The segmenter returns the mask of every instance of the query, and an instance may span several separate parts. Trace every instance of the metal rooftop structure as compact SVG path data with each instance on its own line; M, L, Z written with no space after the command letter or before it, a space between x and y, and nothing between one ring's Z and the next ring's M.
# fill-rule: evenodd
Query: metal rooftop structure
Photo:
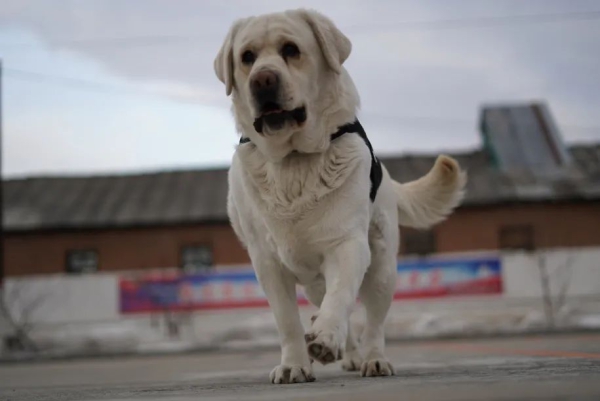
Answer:
M527 104L491 105L483 107L480 114L480 128L484 149L490 154L494 166L504 173L513 174L531 174L548 178L562 178L571 173L572 159L548 107L544 102Z

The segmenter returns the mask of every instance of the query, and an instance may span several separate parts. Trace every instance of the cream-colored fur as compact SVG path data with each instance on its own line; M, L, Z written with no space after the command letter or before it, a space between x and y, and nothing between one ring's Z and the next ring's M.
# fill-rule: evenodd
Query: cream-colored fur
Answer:
M371 157L365 142L357 134L346 134L331 143L330 136L340 126L355 120L359 105L359 95L343 63L351 53L351 42L328 18L314 11L300 9L242 19L233 24L215 60L215 72L232 96L233 112L239 133L252 141L237 147L229 173L228 213L235 232L248 251L258 278L274 314L280 335L282 353L281 364L273 369L269 377L273 383L305 382L314 380L312 360L327 364L343 358L342 365L347 370L360 370L363 376L391 375L395 371L385 356L383 325L393 297L399 241L399 224L421 228L428 227L443 220L461 201L466 178L456 161L446 156L440 156L428 174L417 181L403 184L393 181L384 167L382 182L374 203L369 198ZM285 110L306 106L307 120L301 125L291 121L276 131L266 127L260 135L252 125L257 116L249 83L256 72L265 69L279 73ZM304 332L296 300L296 284L303 285L307 298L319 308L308 333ZM349 317L358 295L365 307L367 320L359 348L349 328ZM285 41L295 43L300 50L300 57L284 61L279 50ZM241 63L241 55L250 48L257 56L252 65Z

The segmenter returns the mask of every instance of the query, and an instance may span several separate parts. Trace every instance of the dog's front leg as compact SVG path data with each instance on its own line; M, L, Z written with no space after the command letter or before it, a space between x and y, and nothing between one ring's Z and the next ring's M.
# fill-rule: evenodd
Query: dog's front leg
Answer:
M258 279L266 295L277 324L280 340L282 354L281 359L281 364L275 367L270 374L271 383L280 384L310 382L315 380L304 340L304 328L301 322L296 295L296 282L294 276L274 258L260 256L253 258L253 263L256 269Z
M317 317L310 330L305 336L310 357L324 364L332 363L342 358L348 332L349 317L356 299L361 283L370 261L370 252L367 238L358 237L349 239L332 249L325 257L322 268L326 283L326 291Z

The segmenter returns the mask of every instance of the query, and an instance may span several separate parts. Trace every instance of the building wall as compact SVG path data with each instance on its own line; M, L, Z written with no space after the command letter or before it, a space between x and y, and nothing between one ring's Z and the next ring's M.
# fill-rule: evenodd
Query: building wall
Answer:
M249 260L247 253L241 246L228 223L206 225L108 230L18 234L8 234L4 236L5 246L4 260L6 276L59 273L65 271L67 251L71 249L92 248L98 250L100 271L112 271L151 268L174 267L180 264L180 251L183 246L197 243L208 244L212 247L214 263L220 265L247 264ZM435 251L443 253L499 249L499 230L506 225L532 225L534 236L534 247L540 248L600 246L600 202L537 204L494 207L462 208L456 211L449 219L434 228ZM415 231L403 230L402 253L409 253L404 242Z
M499 207L484 207L459 209L446 221L438 225L435 229L437 252L456 252L476 250L491 250L499 248L499 232L502 226L517 225L532 225L534 248L579 247L600 245L600 202L578 203L532 204L510 205Z
M214 264L227 264L248 263L247 252L241 247L229 225L224 223L195 226L182 226L109 230L34 233L26 234L9 234L4 237L5 252L4 257L6 276L61 273L65 271L67 251L74 249L95 249L99 254L99 271L113 271L150 268L177 267L180 263L180 251L183 246L194 244L207 244L212 247Z

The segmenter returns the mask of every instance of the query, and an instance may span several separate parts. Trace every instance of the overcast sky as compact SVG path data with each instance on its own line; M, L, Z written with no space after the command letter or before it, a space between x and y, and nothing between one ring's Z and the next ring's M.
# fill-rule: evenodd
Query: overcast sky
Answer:
M224 88L214 75L212 62L232 21L240 17L302 6L314 8L330 16L353 42L353 51L346 65L362 95L361 118L379 154L418 152L462 151L480 146L476 123L480 105L487 103L523 102L540 99L546 100L568 142L600 141L600 2L592 0L422 0L416 1L356 0L299 1L235 0L0 0L0 54L4 65L3 90L4 125L2 154L3 174L8 176L127 172L229 165L237 138Z

